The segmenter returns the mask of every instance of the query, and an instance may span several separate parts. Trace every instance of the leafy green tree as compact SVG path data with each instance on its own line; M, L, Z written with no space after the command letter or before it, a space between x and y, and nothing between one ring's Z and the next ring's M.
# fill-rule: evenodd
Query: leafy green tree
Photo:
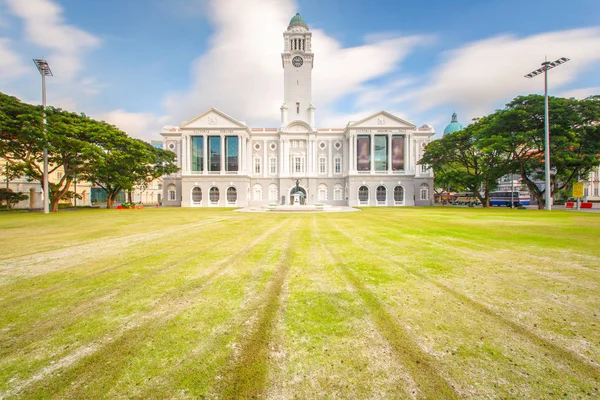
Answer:
M544 97L539 95L518 96L503 109L495 112L493 122L487 130L487 142L502 150L512 162L511 170L520 174L522 182L526 184L530 192L537 200L539 209L544 208L545 190L551 190L551 195L570 186L577 178L579 174L585 175L594 167L600 164L600 102L593 98L582 100L549 97L550 128L550 161L552 169L550 180L551 188L539 187L537 182L544 181L545 175L544 162L545 148L544 139L545 135L544 122Z
M481 139L486 137L487 131L493 122L494 116L489 116L477 120L472 124L459 131L448 134L438 140L434 141L427 145L423 156L419 163L432 167L438 183L460 190L466 189L474 194L485 207L489 207L489 194L497 185L498 179L508 172L509 163L502 148L487 140Z
M19 202L25 200L29 199L29 196L21 192L15 192L8 188L0 188L0 203L4 202L9 209Z
M131 191L136 186L145 186L153 180L163 175L179 171L175 163L175 156L172 152L155 148L146 142L128 137L125 133L112 126L105 124L108 128L98 134L97 140L101 143L103 152L94 162L94 168L84 178L103 188L107 194L107 208L112 208L118 193L122 191Z

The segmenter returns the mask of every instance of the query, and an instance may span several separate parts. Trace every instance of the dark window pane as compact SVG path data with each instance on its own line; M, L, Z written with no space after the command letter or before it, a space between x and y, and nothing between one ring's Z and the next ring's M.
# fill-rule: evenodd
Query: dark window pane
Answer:
M221 151L221 146L220 137L216 136L210 136L209 139L209 149L208 147L210 164L209 167L209 171L220 171L221 167L220 163Z
M370 160L371 156L370 151L371 151L370 146L370 136L357 136L357 171L370 171Z
M404 170L404 136L398 135L394 135L392 139L392 170L397 171Z
M195 187L192 192L192 201L195 203L200 203L202 200L202 192L200 188L196 187Z
M387 135L376 135L374 140L375 140L374 144L375 150L374 148L375 154L375 171L386 171L388 167L388 156Z
M361 186L359 189L359 201L363 202L368 201L368 193L369 191L367 187L365 186Z
M227 201L230 203L235 203L237 199L237 190L233 187L229 187L227 190Z
M203 171L203 136L193 136L192 139L192 152L191 157L192 167L192 171Z
M377 189L376 195L377 201L382 202L386 200L386 188L383 186L379 186Z
M238 171L238 163L239 145L239 141L237 136L227 136L226 139L226 171Z

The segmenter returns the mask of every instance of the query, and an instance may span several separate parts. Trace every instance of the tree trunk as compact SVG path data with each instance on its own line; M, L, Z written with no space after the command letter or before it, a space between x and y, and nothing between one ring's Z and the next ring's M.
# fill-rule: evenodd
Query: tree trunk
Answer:
M67 179L64 187L61 189L55 192L51 199L50 211L54 212L58 212L59 208L58 206L59 202L64 195L68 190L70 186L71 182L71 180Z
M114 201L115 195L111 194L108 194L107 197L107 204L106 208L109 209L111 209L114 203Z

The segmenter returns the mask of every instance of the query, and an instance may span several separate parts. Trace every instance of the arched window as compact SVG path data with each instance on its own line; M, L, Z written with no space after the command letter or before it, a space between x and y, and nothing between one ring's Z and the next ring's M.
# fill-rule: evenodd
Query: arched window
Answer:
M423 182L420 186L420 200L429 200L429 189L428 184L424 183Z
M274 201L278 201L278 189L277 185L273 184L272 184L270 185L269 186L269 201L273 202Z
M386 188L383 186L378 186L376 190L376 198L378 202L385 202L387 197Z
M333 200L343 200L343 189L342 185L338 184L337 183L334 187L333 194Z
M169 201L175 201L176 199L176 187L174 184L170 184L168 187L168 197Z
M321 201L326 201L327 199L327 186L324 184L320 184L318 188L318 200Z
M201 188L197 187L194 187L192 191L192 202L195 203L200 203L202 200L202 193Z
M209 196L210 202L214 204L218 204L220 195L219 190L217 187L212 187L209 192Z
M227 190L227 202L230 203L235 203L237 200L237 191L235 187L229 187Z
M253 200L257 201L261 201L262 199L262 186L259 184L255 184L253 188Z
M368 187L364 186L361 186L359 189L358 194L359 200L361 203L365 203L368 202L369 196L369 191Z
M404 188L401 186L396 186L394 189L394 201L397 203L402 203L404 200Z

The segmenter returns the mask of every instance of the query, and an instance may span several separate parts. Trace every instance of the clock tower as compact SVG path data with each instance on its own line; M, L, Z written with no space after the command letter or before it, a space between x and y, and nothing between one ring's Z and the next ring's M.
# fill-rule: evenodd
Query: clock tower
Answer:
M312 34L298 12L290 21L288 28L283 34L284 40L284 50L281 55L284 72L284 103L281 108L281 125L282 129L294 121L302 121L311 126L314 131L315 126L314 115L315 108L312 104L312 84L311 80L314 56L311 50L311 42Z

